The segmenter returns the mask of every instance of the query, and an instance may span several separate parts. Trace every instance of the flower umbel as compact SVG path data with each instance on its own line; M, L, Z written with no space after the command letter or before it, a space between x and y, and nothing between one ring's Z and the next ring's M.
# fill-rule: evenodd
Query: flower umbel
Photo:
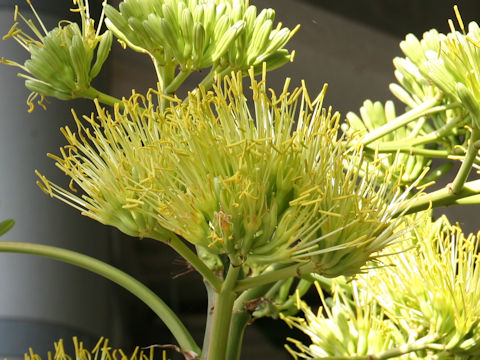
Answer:
M280 96L269 94L264 79L256 81L251 71L252 103L244 94L241 73L228 77L211 91L200 90L190 94L186 103L169 97L172 107L161 113L151 100L156 93L152 91L145 98L137 94L124 103L124 111L117 106L112 115L97 104L97 117L75 118L78 128L75 134L68 127L62 130L69 143L55 159L59 168L72 178L71 191L64 190L41 176L43 190L82 210L87 215L105 224L112 225L131 235L152 237L162 241L166 229L213 254L227 254L231 261L246 265L252 274L272 264L313 263L315 270L327 276L356 273L371 256L399 236L393 230L404 220L393 217L398 205L407 198L392 175L381 173L385 181L378 186L379 163L371 163L359 170L363 152L338 133L340 116L322 108L325 89L312 103L304 86L290 91L288 79ZM76 187L83 191L83 195L75 195Z
M445 216L434 222L429 222L415 231L413 244L417 246L416 251L403 252L388 258L387 263L396 266L392 269L380 269L374 270L361 278L365 289L374 289L373 294L388 316L401 325L404 331L411 334L417 332L417 339L430 333L439 337L435 343L443 350L459 356L480 354L480 330L479 326L480 310L480 259L478 254L479 244L478 236L471 234L465 236L459 227L450 224Z
M475 359L480 355L480 330L479 326L480 310L480 264L478 235L464 235L459 227L452 225L443 217L435 222L428 221L414 229L412 238L385 250L386 254L395 254L385 258L385 267L372 269L348 284L338 279L333 288L333 298L326 301L321 290L323 308L315 315L303 301L298 305L305 315L305 319L289 317L285 319L287 323L300 329L311 338L312 344L308 346L296 340L291 340L298 350L287 347L295 358L313 359L334 357L368 359Z
M109 30L100 35L101 21L95 31L94 22L90 17L88 1L80 0L74 0L74 4L78 7L73 11L81 13L81 28L75 23L63 21L59 23L57 27L50 31L47 30L31 4L27 1L30 5L41 28L36 27L32 20L28 20L16 9L14 20L16 21L4 39L11 37L29 52L31 57L23 65L2 58L1 62L18 67L28 74L22 73L18 75L25 78L25 85L32 92L27 101L32 112L34 106L33 102L39 95L41 98L38 104L44 107L43 98L48 95L63 100L73 99L79 97L95 98L95 90L90 87L90 83L98 74L110 51L113 35ZM19 16L30 29L33 36L20 29L17 20Z
M51 352L48 353L48 359L63 359L86 360L95 359L98 357L102 359L131 360L154 360L154 348L152 347L146 350L136 347L132 354L125 354L125 352L120 349L113 349L110 345L108 339L101 337L95 346L92 350L86 349L84 344L75 337L73 338L74 356L70 356L65 349L64 341L61 339L54 344L53 357ZM41 360L41 356L32 349L30 351L24 355L25 360ZM165 353L163 357L165 360Z
M127 46L137 51L150 55L156 68L161 92L173 94L182 82L194 71L206 68L212 68L201 84L208 89L212 84L215 76L241 70L246 73L252 65L258 72L262 72L262 63L266 62L268 70L276 69L293 59L294 53L290 53L284 46L299 28L290 29L283 27L281 23L274 27L275 10L266 8L257 14L257 8L245 0L125 0L120 3L118 10L110 5L106 5L106 23L109 29Z
M376 302L369 301L369 292L357 290L355 282L349 285L345 284L345 279L341 277L333 280L333 297L327 303L324 292L319 285L315 283L322 305L315 314L305 302L298 300L297 305L304 314L304 318L296 317L281 317L291 327L296 327L310 337L312 344L308 346L292 338L287 340L297 348L295 349L288 345L284 346L294 359L327 359L339 357L343 359L356 358L364 360L369 360L368 356L381 354L397 346L406 344L402 334L394 323L385 318L383 311ZM348 292L345 287L350 288Z

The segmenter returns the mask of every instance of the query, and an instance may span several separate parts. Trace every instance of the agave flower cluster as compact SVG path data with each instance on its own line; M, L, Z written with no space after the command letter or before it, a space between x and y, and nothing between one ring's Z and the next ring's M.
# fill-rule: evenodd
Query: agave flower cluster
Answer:
M58 167L72 178L69 192L41 177L45 191L76 206L86 215L106 224L115 226L127 234L167 241L169 233L175 233L187 241L217 255L227 254L231 260L251 267L281 263L314 261L316 271L328 276L356 273L371 256L396 238L395 229L403 220L394 216L398 206L407 196L388 175L382 185L377 186L379 171L373 162L367 174L361 175L358 165L362 152L338 134L340 116L322 108L323 92L312 103L304 86L290 91L288 80L280 96L269 95L264 80L256 81L251 71L252 103L245 96L240 73L227 78L212 91L201 90L190 94L186 102L169 97L172 106L163 113L151 102L152 92L145 98L137 94L124 103L124 111L117 106L112 115L97 104L97 116L75 118L78 129L73 133L68 127L62 130L69 143L56 158ZM75 196L76 188L84 193Z
M480 277L479 238L471 234L466 237L457 226L449 225L447 218L443 217L435 222L430 222L414 230L414 238L402 246L395 246L385 251L398 253L385 259L387 267L374 269L359 277L349 286L340 280L333 288L334 296L329 306L322 296L324 308L315 315L305 303L300 305L306 316L306 320L294 318L286 319L290 324L299 328L311 337L313 345L307 346L292 339L298 350L289 348L294 357L314 358L331 356L386 359L391 358L425 359L476 359L480 353L480 329L478 320L480 316ZM408 245L416 248L407 250Z
M252 66L259 66L261 71L261 63L266 62L269 70L279 67L289 61L292 56L283 47L293 35L298 27L292 31L279 24L274 28L273 23L276 12L272 9L264 9L258 14L255 6L249 4L247 0L216 0L212 1L196 0L126 0L121 2L118 10L106 4L106 23L116 36L132 49L151 55L159 66L180 65L183 72L187 72L215 66L217 71L247 70Z
M100 358L101 359L130 360L154 360L154 348L140 350L137 346L132 354L126 354L123 350L114 348L109 344L109 340L102 337L93 348L92 350L88 350L83 343L74 336L73 342L74 353L72 357L65 349L64 341L62 339L54 343L54 351L48 353L48 359L64 359L87 360ZM34 349L30 349L28 353L25 353L24 360L41 360L41 355L37 354Z
M322 305L315 314L305 302L298 300L297 305L303 313L303 317L281 317L291 327L296 327L310 337L312 344L308 346L293 338L288 338L289 344L285 347L294 359L304 358L309 359L337 358L346 359L352 358L368 360L370 354L372 359L376 359L376 355L384 353L400 344L405 344L403 335L400 331L392 322L385 320L383 311L376 302L370 301L368 291L358 291L355 281L350 285L346 284L345 278L341 277L334 280L332 285L333 295L330 304L327 300L321 287L315 283Z
M480 27L472 21L466 29L456 7L457 18L461 31L456 31L452 21L450 21L451 32L445 35L433 30L426 32L420 40L412 34L407 35L405 40L401 42L400 46L406 57L394 59L395 73L398 83L389 85L392 93L406 105L406 112L397 116L393 102L388 101L384 104L367 100L360 109L360 114L348 113L344 132L361 134L360 142L369 149L369 156L392 154L400 152L400 157L405 165L400 179L407 184L416 179L426 166L430 166L432 158L448 158L465 162L461 174L469 172L472 166L478 168L479 158L475 156L478 151L480 134L479 129L480 63ZM436 179L449 171L454 164L445 163L425 178L425 182ZM383 160L384 167L390 167L393 157Z
M395 74L400 85L391 85L392 92L410 108L415 108L427 99L438 97L442 99L441 103L447 106L447 111L441 111L431 116L432 122L424 125L426 133L437 131L442 137L442 145L449 149L462 144L462 136L466 134L464 126L479 127L479 110L478 99L480 95L480 29L477 23L471 22L466 29L456 7L455 8L460 31L456 30L452 21L449 21L451 32L445 35L433 30L426 32L421 40L417 39L413 34L409 34L400 46L407 58L396 58L394 62L396 69Z
M85 95L89 89L91 81L98 75L110 51L113 35L109 30L100 35L101 21L95 31L94 20L90 18L88 3L83 0L74 0L77 7L75 11L79 12L81 16L81 27L76 23L63 21L52 30L48 31L30 3L31 8L36 17L40 28L36 26L32 20L28 20L20 14L17 7L15 14L15 23L4 38L12 37L30 53L30 58L23 65L2 58L3 63L18 67L28 74L18 74L25 79L25 85L32 92L27 101L30 106L30 111L33 110L33 102L40 94L41 98L39 104L44 106L42 101L44 96L51 96L64 100L80 97L89 97ZM19 28L18 17L28 26L33 34L31 35Z

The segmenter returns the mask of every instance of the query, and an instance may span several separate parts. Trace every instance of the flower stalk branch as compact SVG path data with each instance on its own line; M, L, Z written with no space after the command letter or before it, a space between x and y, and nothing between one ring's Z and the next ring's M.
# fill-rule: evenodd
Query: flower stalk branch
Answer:
M84 90L80 93L78 94L80 98L81 97L92 100L98 100L100 103L111 106L118 105L119 109L123 110L125 106L122 100L112 96L104 93L92 87L88 87L88 88Z
M480 131L475 125L472 129L471 136L465 157L459 170L455 178L450 186L450 190L454 195L461 191L471 171L473 163L474 163L480 147Z
M412 202L407 201L397 209L396 213L397 215L404 214L406 215L416 213L430 208L434 208L456 204L464 204L468 202L470 204L478 204L477 200L480 200L480 180L473 180L464 184L461 190L456 193L452 193L450 186L447 186L441 189L419 197Z
M38 255L68 263L83 268L99 275L121 286L130 292L142 301L153 310L158 317L162 320L171 332L183 350L193 352L198 354L202 351L198 346L189 332L174 312L154 293L144 285L134 278L120 270L104 262L86 255L73 251L51 246L22 242L0 242L0 252L9 252Z
M428 149L407 145L409 144L403 145L392 145L388 144L377 144L374 149L372 145L372 147L368 149L372 151L377 151L381 153L392 153L394 154L399 152L408 154L415 155L425 156L431 158L443 158L445 159L452 155L450 151L444 150L440 150Z
M252 321L254 309L247 308L247 304L252 301L255 301L262 298L272 288L272 284L266 284L268 285L259 286L245 291L235 300L230 328L231 328L227 348L226 359L235 360L240 360L241 352L245 330L250 321Z
M219 292L222 287L222 282L205 264L179 237L173 234L172 234L170 238L166 243L170 246L190 264L206 281L208 281L215 291Z
M274 282L292 277L300 276L303 274L307 274L315 271L315 263L309 262L305 264L296 264L288 266L284 268L265 273L254 277L244 279L237 281L234 291L238 292L247 290L255 287L260 286Z
M367 145L377 140L399 128L417 119L422 116L435 112L445 111L447 109L441 106L433 107L441 101L442 95L438 94L430 99L425 100L422 104L397 117L394 121L389 122L381 127L370 132L363 137L362 137L360 141L363 145Z

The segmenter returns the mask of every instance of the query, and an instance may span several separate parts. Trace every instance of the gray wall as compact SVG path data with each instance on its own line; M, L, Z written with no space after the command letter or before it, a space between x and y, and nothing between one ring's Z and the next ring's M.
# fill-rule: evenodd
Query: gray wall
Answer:
M27 113L28 108L25 102L29 92L17 76L18 69L0 65L0 219L14 218L17 225L1 240L8 241L34 242L67 248L108 260L110 256L109 230L93 221L79 215L77 211L56 200L52 200L36 186L35 168L62 184L68 186L68 179L60 173L46 156L46 152L57 153L59 146L65 142L58 128L71 122L70 104L52 100L46 112L38 106L32 114ZM23 358L23 354L30 346L42 353L62 336L68 341L74 335L82 336L85 341L96 342L100 335L116 336L112 326L116 307L110 283L83 270L51 260L29 255L11 254L0 254L0 357ZM0 41L0 56L22 62L27 52L11 39L6 41ZM13 7L0 5L0 34L6 34L13 22ZM57 23L58 19L42 14L42 18L51 26ZM87 112L91 109L86 102L76 102L81 111Z

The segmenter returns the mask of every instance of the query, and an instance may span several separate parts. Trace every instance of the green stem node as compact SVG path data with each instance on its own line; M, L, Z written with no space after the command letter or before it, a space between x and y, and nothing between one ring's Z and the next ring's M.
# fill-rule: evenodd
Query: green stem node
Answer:
M209 282L212 287L218 292L220 291L222 286L222 282L190 248L179 238L172 234L172 236L166 243L170 246L190 264L194 269L200 273L205 280ZM161 241L165 243L164 239L159 241Z

